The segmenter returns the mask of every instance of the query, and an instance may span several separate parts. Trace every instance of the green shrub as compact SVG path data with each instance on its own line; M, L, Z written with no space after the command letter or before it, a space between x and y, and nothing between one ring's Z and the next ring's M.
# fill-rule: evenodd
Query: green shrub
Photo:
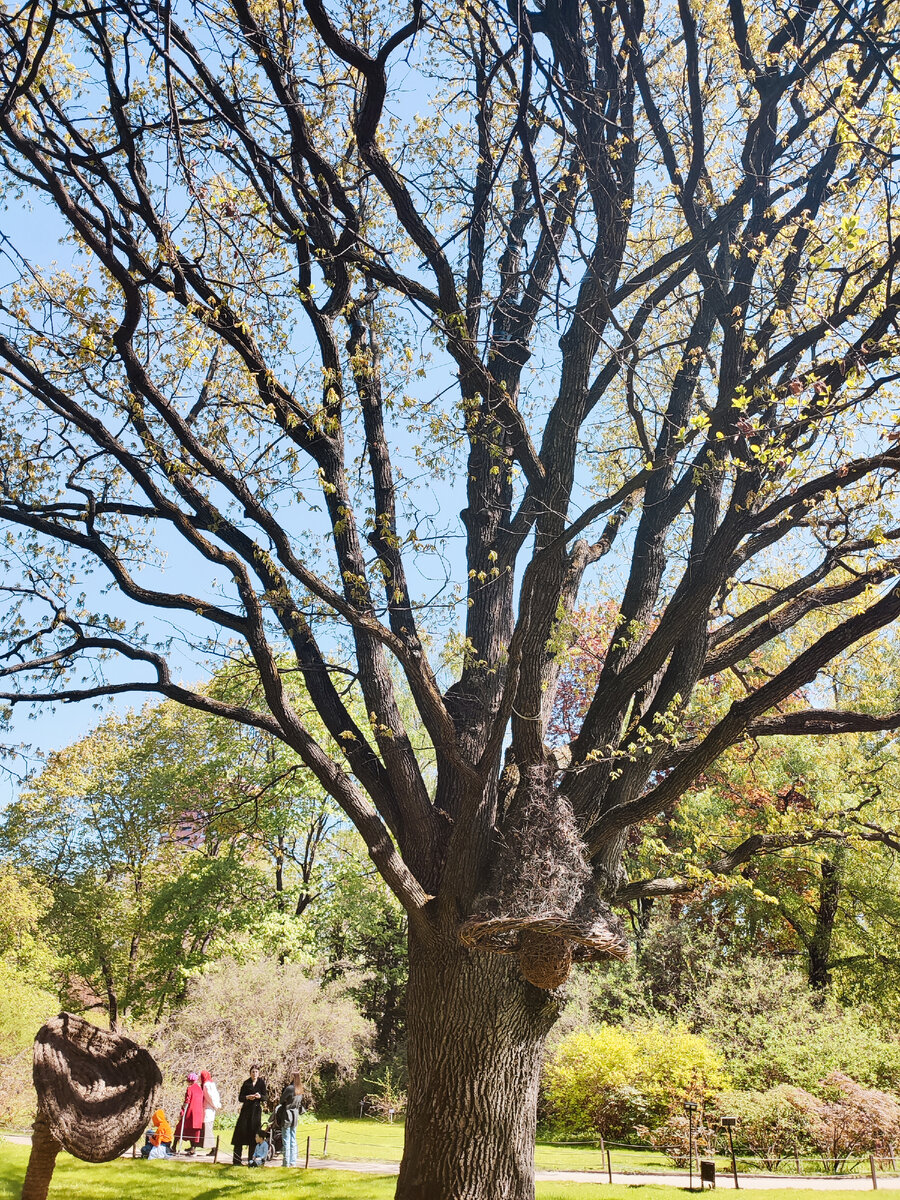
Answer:
M548 1119L556 1129L566 1132L596 1131L607 1137L631 1133L638 1123L655 1126L680 1109L687 1098L704 1103L727 1084L721 1058L704 1039L678 1026L645 1026L632 1029L603 1025L573 1032L559 1042L545 1066L544 1097Z
M809 1148L808 1101L816 1099L800 1089L786 1085L780 1085L765 1091L739 1091L724 1093L717 1097L716 1108L720 1115L736 1117L735 1140L737 1146L760 1160L768 1169L775 1170L783 1160Z
M0 958L0 1124L18 1126L29 1124L34 1115L35 1095L32 1083L32 1047L35 1036L41 1025L60 1010L58 999L54 994L30 984L16 967Z
M884 1157L900 1136L900 1101L882 1090L866 1088L842 1073L835 1072L817 1084L818 1096L800 1088L783 1085L761 1092L735 1092L719 1095L716 1107L721 1114L736 1117L735 1139L738 1145L763 1160L766 1166L773 1169L795 1152L811 1152L819 1157L825 1170L839 1172L851 1162L870 1153Z
M570 999L554 1037L560 1040L574 1029L601 1023L629 1026L651 1022L679 1022L720 1050L734 1088L762 1092L781 1083L816 1091L819 1081L838 1070L866 1086L900 1093L900 1037L896 1028L871 1011L843 1009L832 999L813 994L801 970L765 955L728 955L714 934L694 929L689 937L679 923L666 924L649 937L639 960L578 972L569 988Z

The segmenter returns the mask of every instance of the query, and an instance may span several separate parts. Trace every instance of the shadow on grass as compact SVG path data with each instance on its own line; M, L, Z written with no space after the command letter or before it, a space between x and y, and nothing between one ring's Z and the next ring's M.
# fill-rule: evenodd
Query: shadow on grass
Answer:
M270 1168L260 1171L227 1165L215 1166L205 1163L144 1162L127 1159L98 1166L84 1163L62 1154L50 1189L50 1200L182 1200L262 1200L263 1196L277 1200L393 1200L397 1177L341 1171ZM616 1184L543 1181L537 1185L537 1200L687 1200L688 1188L651 1183ZM0 1200L19 1200L30 1147L0 1141ZM768 1189L755 1193L755 1200L860 1200L860 1192L844 1190Z
M261 1172L239 1167L125 1160L97 1166L79 1161L61 1153L52 1182L49 1200L121 1200L125 1197L138 1197L142 1200L252 1200L263 1196L296 1200L392 1200L396 1180L394 1176L356 1175L352 1173L294 1169L268 1168ZM0 1148L0 1200L18 1200L29 1154L28 1146L1 1143Z

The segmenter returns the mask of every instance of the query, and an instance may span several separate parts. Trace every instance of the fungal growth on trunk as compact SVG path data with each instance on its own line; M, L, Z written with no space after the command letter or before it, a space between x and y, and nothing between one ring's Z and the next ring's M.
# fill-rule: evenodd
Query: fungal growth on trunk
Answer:
M553 786L551 768L545 764L522 768L504 824L498 833L499 847L487 891L476 904L476 912L459 927L462 944L481 950L517 956L522 977L540 989L553 990L567 980L573 963L627 957L629 950L623 924L597 893L570 801Z
M63 1012L42 1026L35 1039L33 1074L38 1103L28 1167L22 1191L22 1200L46 1200L57 1154L61 1148L84 1161L99 1163L113 1160L134 1143L148 1123L162 1079L157 1064L148 1051L119 1034L100 1029L77 1016Z

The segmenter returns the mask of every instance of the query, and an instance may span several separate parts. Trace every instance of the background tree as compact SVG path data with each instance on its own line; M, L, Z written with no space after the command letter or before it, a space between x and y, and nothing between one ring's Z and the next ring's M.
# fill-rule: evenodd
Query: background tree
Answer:
M316 951L321 957L326 981L347 979L347 994L355 999L364 1018L375 1025L372 1051L383 1064L396 1072L405 1049L405 1010L407 975L407 925L405 912L380 877L373 870L357 837L349 831L333 840L325 895L311 917L316 930Z
M66 980L60 990L71 1005L104 1010L113 1029L128 1016L157 1011L182 990L188 973L206 959L216 938L239 935L251 914L240 915L240 904L263 896L263 877L256 864L245 864L235 846L208 845L196 820L196 795L185 767L201 750L188 722L173 708L107 720L87 737L51 757L46 767L5 814L1 838L6 862L27 864L53 900L42 919L42 934L59 955Z
M897 728L900 713L819 704L814 682L828 664L900 616L893 511L900 463L891 388L897 376L894 186L897 8L887 0L856 0L849 6L632 2L412 8L399 23L391 6L221 0L48 7L33 2L4 14L0 140L6 194L36 205L69 250L61 266L11 248L16 277L3 294L0 519L6 522L3 698L12 705L148 691L271 734L292 750L357 827L376 866L406 910L409 930L409 1107L398 1197L530 1197L538 1063L572 957L624 953L624 934L607 905L683 890L684 880L656 874L628 882L621 858L631 830L675 805L722 754L748 736L834 734ZM552 749L546 737L570 611L583 584L600 574L623 583L595 688L573 739ZM220 697L182 683L165 619L202 655L233 654L257 673L259 704ZM701 685L793 630L785 661L721 709ZM397 694L401 675L435 755L434 778L422 770ZM404 73L433 106L417 116L403 107ZM808 686L807 706L783 705ZM309 707L290 684L300 671Z
M894 963L900 881L894 860L898 849L898 742L893 731L802 738L764 737L733 747L705 772L679 803L644 825L641 838L632 838L624 854L631 873L641 873L661 854L682 879L679 917L714 933L731 954L768 952L777 956L799 956L812 988L822 994L838 973L838 994L849 999L887 974ZM893 637L871 638L851 656L833 664L817 684L820 693L830 690L834 703L874 711L895 705L898 692ZM710 680L711 694L696 698L721 710L739 698L748 676L768 677L792 649L779 640L748 660L736 674ZM576 710L595 665L592 631L598 614L586 613L584 626L563 677L560 722ZM639 942L650 921L655 901L651 895L632 906L632 917ZM810 698L801 691L786 702L787 709L805 706ZM691 728L693 717L690 705L685 712L685 727Z
M222 953L275 952L283 957L315 955L315 928L298 920L322 891L339 886L335 870L328 867L325 846L336 829L338 812L296 757L269 736L177 705L161 704L122 718L110 717L84 738L54 755L5 814L0 843L11 872L13 862L29 868L53 901L41 916L41 935L57 950L69 979L62 996L69 1005L103 1007L113 1028L120 1019L161 1013L183 996L188 978ZM344 854L358 863L358 850L345 838ZM213 688L235 687L232 680L217 678Z

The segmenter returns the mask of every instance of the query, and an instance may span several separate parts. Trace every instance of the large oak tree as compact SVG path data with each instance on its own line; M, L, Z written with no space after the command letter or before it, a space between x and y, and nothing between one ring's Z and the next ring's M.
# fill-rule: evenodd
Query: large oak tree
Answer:
M540 1052L571 957L622 953L622 931L607 905L684 886L677 879L626 880L621 850L645 819L671 806L724 750L745 737L895 728L900 713L815 708L817 674L900 613L894 507L900 458L890 397L898 372L895 182L897 6L887 0L653 0L555 0L432 6L313 0L29 0L2 15L0 150L7 205L33 205L6 235L0 335L4 407L0 448L0 516L5 526L4 699L11 705L150 691L273 733L297 754L354 823L410 918L409 1110L398 1194L404 1200L520 1200L533 1194L532 1145ZM614 627L576 737L562 749L545 739L573 606L589 585L616 599ZM234 655L253 673L260 703L220 701L179 681L171 626L200 653ZM740 671L757 649L790 634L791 653L768 675ZM707 682L733 669L746 681L727 707L696 702ZM328 739L316 739L288 681L298 670ZM764 835L713 864L725 871L767 847ZM414 742L423 730L435 751L435 781L422 770ZM403 716L407 690L417 710L416 729ZM61 262L42 249L63 236Z

